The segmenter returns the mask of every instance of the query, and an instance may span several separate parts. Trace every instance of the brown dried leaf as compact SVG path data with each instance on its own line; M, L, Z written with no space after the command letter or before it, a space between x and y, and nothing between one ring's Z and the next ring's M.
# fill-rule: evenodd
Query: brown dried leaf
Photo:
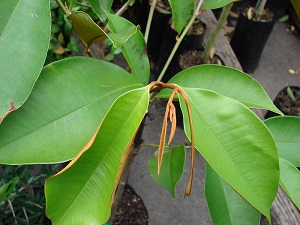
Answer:
M169 145L174 137L176 129L176 109L173 103L171 103L170 106L170 115L169 115L171 124L171 126L172 124L171 129L168 143Z

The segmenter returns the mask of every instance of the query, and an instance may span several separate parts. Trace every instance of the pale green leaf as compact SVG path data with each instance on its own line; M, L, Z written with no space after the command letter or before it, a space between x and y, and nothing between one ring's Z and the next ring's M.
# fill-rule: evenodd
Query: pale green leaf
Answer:
M131 141L135 133L147 110L149 99L149 86L130 91L118 98L107 113L94 142L90 148L86 151L65 171L47 180L45 189L47 206L46 211L47 216L51 219L54 225L66 224L71 225L101 225L107 221L110 215L110 204L123 152Z
M150 66L148 57L146 53L146 45L145 40L141 32L138 31L132 35L121 47L122 52L127 62L131 69L131 73L136 76L139 81L144 85L148 84L149 80L150 72ZM123 18L107 13L107 14L110 19L109 24L109 28L111 32L116 34L121 33L127 29L130 31L136 27L128 21Z
M50 37L50 32L51 22L49 1L23 0L0 0L0 7L1 11L0 20L0 92L0 124L5 116L21 106L25 101L29 95L42 69L47 53Z
M72 25L73 29L74 29L81 40L85 43L86 47L90 46L91 44L96 43L107 38L107 36L105 32L95 23L87 13L79 11L76 11L67 16L68 21L69 20Z
M73 57L51 64L44 68L29 99L23 107L10 115L0 126L0 163L7 164L44 163L51 163L65 161L74 157L90 139L96 130L110 106L119 96L125 92L141 86L135 78L123 69L113 64L107 62L85 57Z
M114 0L89 0L91 6L94 11L98 16L101 20L105 20L107 17L104 11L104 10L109 11L111 8L113 1Z
M210 214L214 225L260 225L260 213L248 203L229 186L211 167L207 162L206 167L205 192L205 194Z
M275 117L265 120L264 122L271 132L274 138L277 145L280 157L290 162L296 166L300 168L300 117L288 116L282 117Z
M168 83L175 83L183 87L196 88L200 88L214 91L221 94L241 102L245 105L250 108L258 108L270 110L278 114L282 114L274 105L272 101L268 96L260 84L254 79L248 75L240 71L233 68L223 66L215 65L200 65L185 70L179 73L171 79ZM157 97L165 98L170 95L170 90L163 90Z
M184 167L185 159L185 149L184 145L180 145L182 146L170 146L168 147L168 151L164 154L162 163L160 171L160 173L158 176L158 161L157 157L151 157L148 162L148 168L152 177L156 182L167 190L168 190L171 195L175 198L175 189L176 185L182 176Z
M172 21L174 24L175 30L180 34L183 29L191 17L194 9L194 0L169 0L170 5L172 10Z
M279 182L279 165L278 152L274 141L272 135L260 119L249 109L239 102L227 97L208 90L188 88L183 88L190 103L195 134L195 145L197 149L214 169L227 183L253 206L262 213L270 220L270 207L276 195ZM182 98L180 98L180 102L183 109L185 131L190 138L190 130L188 124L187 112L184 106Z
M203 8L204 9L214 9L221 8L233 2L240 1L238 0L206 0L204 5Z
M284 159L280 158L280 184L281 186L289 197L299 210L300 210L300 171L291 163Z
M114 46L114 47L118 47L128 41L128 39L132 36L138 31L139 27L137 26L136 26L125 19L119 16L114 15L109 13L105 11L109 19L108 26L109 30L113 33L109 33L108 35Z

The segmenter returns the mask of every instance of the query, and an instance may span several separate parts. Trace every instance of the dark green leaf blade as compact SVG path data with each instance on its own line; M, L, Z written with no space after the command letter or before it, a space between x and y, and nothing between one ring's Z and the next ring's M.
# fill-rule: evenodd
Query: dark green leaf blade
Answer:
M87 13L79 11L76 11L67 16L68 21L69 20L73 27L79 37L86 45L85 47L87 47L94 43L96 43L102 40L105 40L107 37L106 33L95 23Z
M228 67L216 65L200 65L185 70L179 73L171 79L168 83L175 83L183 87L196 88L200 88L214 91L221 94L241 102L250 108L258 108L270 110L278 114L282 114L274 105L272 101L268 96L262 87L257 81L246 74L238 70ZM170 91L164 90L156 97L165 98L170 95Z
M25 101L29 95L42 69L47 53L50 37L50 32L51 22L49 1L42 1L38 3L33 0L2 0L0 3L1 12L0 27L0 60L1 64L0 69L0 124L4 118L4 117L21 106Z
M184 145L180 145L182 146L170 146L168 152L164 153L160 174L158 176L158 161L157 157L151 157L148 162L148 168L150 173L152 177L156 182L167 190L168 190L171 195L175 198L175 188L177 183L180 179L182 176L184 167L185 159L185 149Z
M147 110L149 99L149 86L130 91L119 97L109 110L91 147L81 155L77 161L65 171L47 180L45 189L47 206L47 215L52 221L54 225L65 224L73 225L77 224L86 225L94 224L101 225L108 220L110 213L110 205L112 194L123 152L132 139Z
M141 86L135 78L123 69L113 64L107 62L85 57L73 57L51 64L44 68L38 81L29 99L23 107L9 116L0 127L0 163L7 164L44 163L51 163L65 161L74 157L90 139L96 130L110 106L120 95L128 91Z
M191 88L183 88L187 96L190 103L195 133L195 145L198 150L219 175L244 198L253 206L266 216L270 222L270 208L277 192L279 181L279 163L278 152L272 136L267 128L253 112L237 101L211 91ZM184 115L185 131L190 138L190 133L186 109L182 106ZM184 100L180 97L180 104Z
M229 186L211 167L207 162L206 167L205 192L205 194L209 209L212 220L214 225L223 225L227 224L234 225L260 225L260 213L248 203Z
M194 6L194 1L192 0L169 0L170 5L172 10L172 20L174 24L175 29L179 35L191 17L193 12Z
M300 210L300 197L299 193L300 187L300 173L298 169L291 163L284 159L280 158L280 184L283 189L299 210Z
M300 167L300 118L292 116L286 116L282 117L275 117L265 120L264 122L271 132L274 138L278 148L280 157L285 159L293 164L298 167Z
M146 45L145 40L141 32L137 31L126 39L126 42L121 46L122 52L127 61L127 62L131 69L131 73L136 76L139 81L144 85L148 84L149 80L150 72L150 66L148 57L146 53ZM109 23L109 28L112 33L116 34L124 32L131 33L133 28L136 29L136 27L128 21L123 18L111 14L106 12L110 20Z

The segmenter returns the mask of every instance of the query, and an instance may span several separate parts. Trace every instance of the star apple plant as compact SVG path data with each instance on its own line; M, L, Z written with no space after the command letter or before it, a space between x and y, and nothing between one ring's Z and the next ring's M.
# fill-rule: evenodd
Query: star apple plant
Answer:
M119 46L132 71L128 72L114 64L90 57L79 56L66 58L44 66L49 41L51 22L49 1L19 0L5 0L0 2L2 13L0 24L0 79L1 83L0 102L0 163L13 165L34 164L47 164L71 161L62 171L47 180L45 184L46 206L46 214L54 224L103 224L108 220L116 188L136 135L149 105L157 98L168 99L158 151L158 158L152 162L151 173L157 174L157 180L174 170L179 170L176 164L165 165L164 157L182 161L185 146L175 147L170 145L176 128L176 115L173 100L179 100L184 119L184 129L187 137L191 142L191 166L189 183L185 194L189 195L192 189L194 158L197 150L207 161L206 194L212 218L215 224L222 224L221 218L227 218L230 224L242 224L236 222L237 213L229 218L232 212L243 212L244 218L239 218L245 221L251 218L258 222L259 212L263 214L270 220L270 207L276 195L279 182L279 160L277 148L273 137L263 122L252 112L251 108L260 108L282 114L273 104L259 83L249 76L233 68L215 65L203 65L190 68L177 74L167 83L161 83L160 78L156 81L149 83L150 68L146 50L146 42L138 27L121 17L110 12L111 1L90 1L91 6L102 21L108 20L107 28L101 28L84 12L72 11L70 5L77 1L71 0L63 4L60 0L56 0L84 45L86 51L92 56L89 46L94 43L109 38L115 46ZM179 39L174 48L174 52L195 18L201 12L201 8L222 7L232 1L227 0L215 1L206 1L204 6L200 0L194 8L194 1L170 0L176 30L179 34ZM228 204L221 217L212 208ZM168 143L166 142L168 118L171 123L171 131ZM216 201L211 192L223 194L223 201ZM174 189L176 181L168 189ZM239 204L229 204L237 200ZM180 8L188 9L181 13ZM155 98L151 95L158 92Z

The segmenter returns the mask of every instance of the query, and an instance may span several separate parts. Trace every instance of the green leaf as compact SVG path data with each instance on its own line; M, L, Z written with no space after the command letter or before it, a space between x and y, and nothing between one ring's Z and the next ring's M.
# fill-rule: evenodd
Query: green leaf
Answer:
M214 9L221 8L229 4L240 0L206 0L205 5L204 3L203 9Z
M171 195L175 198L175 188L179 180L181 179L183 172L185 160L185 149L184 145L180 145L182 146L177 146L169 147L169 151L165 152L164 154L160 173L158 176L158 161L157 157L151 157L148 162L148 168L153 179L160 185L167 190L168 190Z
M300 197L299 193L300 187L300 173L298 169L291 163L284 159L280 158L280 184L288 196L300 211Z
M115 47L118 47L128 41L128 39L138 31L139 27L137 26L136 26L125 19L119 16L114 15L109 13L105 11L105 12L107 15L109 20L108 25L109 30L113 33L111 33L108 34L109 37Z
M252 225L260 225L260 213L248 203L229 186L212 168L207 162L206 167L205 194L208 206L212 220L214 225Z
M76 0L69 0L67 1L71 4L74 4L78 1Z
M185 26L191 17L194 9L194 0L169 0L170 5L172 10L172 20L174 23L175 30L180 34L182 30Z
M283 115L274 105L272 101L268 96L260 84L256 80L244 73L240 71L233 68L223 66L215 65L200 65L185 70L179 73L171 79L168 83L175 83L183 87L196 88L200 88L214 91L221 94L241 102L245 105L250 108L259 108L273 111L274 112ZM166 89L159 93L157 97L161 98L165 98L171 95L171 91Z
M15 110L21 106L27 99L40 73L46 58L50 37L51 22L49 1L41 1L38 3L34 0L1 0L0 3L1 12L0 27L0 60L1 64L0 69L0 123L10 112Z
M296 13L299 21L300 17L300 0L291 0L291 2Z
M253 206L262 213L270 220L270 208L277 192L279 181L279 165L278 152L272 136L267 128L253 112L237 101L211 91L201 89L183 88L190 104L195 136L195 146L213 168L227 183ZM183 104L182 98L180 98L180 102L183 109L185 131L190 138L190 133L186 109Z
M0 163L7 164L44 163L51 163L65 161L74 157L92 137L112 103L122 94L128 91L141 86L135 78L123 69L113 64L107 62L85 57L73 57L53 63L44 68L29 99L23 107L9 116L0 127Z
M282 117L275 117L265 120L264 122L271 132L274 138L277 145L280 157L290 162L299 168L300 166L300 117L288 116Z
M18 177L14 177L13 179L8 182L4 184L0 187L0 202L3 201L5 201L7 199L14 189L19 180L19 178Z
M149 86L130 91L119 97L109 110L91 147L86 151L65 171L47 180L45 189L47 206L46 211L47 216L51 219L54 225L65 224L73 225L77 224L86 225L94 224L101 225L107 221L110 215L110 207L111 199L116 181L121 159L124 151L131 141L135 133L147 110L149 99Z
M107 36L105 32L95 23L87 13L79 11L76 11L67 16L68 21L69 20L80 39L85 43L86 47L90 46L91 44L96 43L107 38Z
M100 19L104 21L107 17L107 16L104 11L110 11L113 1L114 0L89 0L91 6L94 11L98 16Z
M135 75L140 82L145 85L149 83L150 70L150 66L148 57L146 53L146 45L145 40L141 32L138 31L132 35L123 45L121 45L122 52L127 61L127 62L131 69L132 74ZM128 21L120 17L110 14L106 12L110 20L109 23L109 28L111 32L115 34L119 33L123 33L124 31L128 30L132 33L132 29L136 27Z

